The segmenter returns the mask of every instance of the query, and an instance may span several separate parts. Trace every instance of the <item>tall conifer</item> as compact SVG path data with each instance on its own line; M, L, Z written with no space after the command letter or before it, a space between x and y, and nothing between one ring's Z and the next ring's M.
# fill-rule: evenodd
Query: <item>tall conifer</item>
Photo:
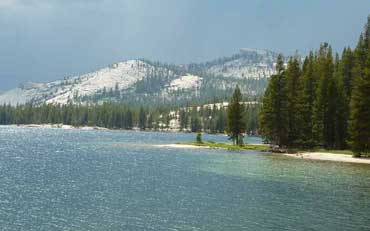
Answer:
M334 68L332 54L332 50L330 46L326 43L321 45L318 55L316 65L316 73L319 79L313 110L313 119L314 123L313 128L314 139L317 145L326 147L330 147L333 145L335 137L334 130L334 125L333 116L335 113L335 95L335 84L333 80L333 72Z
M273 144L279 145L280 147L288 145L288 128L289 130L288 121L288 104L287 99L288 97L285 68L283 55L279 55L277 59L276 70L276 74L271 76L268 86L265 92L265 95L262 101L262 106L260 116L260 128L262 136L269 142Z
M301 74L299 62L297 57L293 57L295 58L290 58L286 71L287 94L287 98L288 132L288 146L297 146L300 142L301 139L300 136L302 124L302 118L300 109L299 98L298 98L300 91L299 78Z
M306 59L305 59L302 70L301 85L300 89L301 91L299 98L300 109L302 118L301 137L301 146L312 148L314 146L313 131L313 117L312 119L313 111L313 106L315 98L316 91L317 85L317 79L314 73L314 64L315 60L313 52L311 51Z
M350 107L350 122L349 126L350 138L350 143L355 156L368 155L370 154L370 16L369 16L363 33L360 37L359 41L354 53L355 57L354 61L353 76L353 86Z
M246 126L244 118L244 106L242 103L242 95L240 90L238 86L236 86L232 97L229 103L227 113L228 120L227 121L228 126L227 127L227 132L229 136L229 137L233 142L234 144L239 145L243 143L243 133L245 133Z

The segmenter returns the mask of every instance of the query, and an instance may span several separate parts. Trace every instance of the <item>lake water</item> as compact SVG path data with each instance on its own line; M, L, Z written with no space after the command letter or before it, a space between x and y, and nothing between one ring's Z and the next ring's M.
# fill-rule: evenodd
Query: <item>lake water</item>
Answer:
M370 230L370 166L341 163L323 162L296 159L250 151L235 151L200 149L178 149L158 147L154 145L194 140L195 134L181 134L123 131L95 131L0 127L0 230L195 230L336 230ZM226 141L225 136L204 136L205 140ZM259 141L255 137L252 142Z

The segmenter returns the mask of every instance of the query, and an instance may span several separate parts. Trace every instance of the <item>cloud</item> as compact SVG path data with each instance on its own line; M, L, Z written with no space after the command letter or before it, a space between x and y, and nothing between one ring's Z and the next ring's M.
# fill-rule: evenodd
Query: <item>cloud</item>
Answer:
M93 4L101 3L102 4L107 3L112 1L110 0L88 0L90 1L82 0L0 0L0 10L3 9L21 8L34 7L47 7L68 6L83 5L85 6Z
M25 7L33 6L37 6L42 4L47 3L47 1L39 0L0 0L0 9L15 9Z
M18 0L0 0L0 8L7 8L15 6L18 4Z

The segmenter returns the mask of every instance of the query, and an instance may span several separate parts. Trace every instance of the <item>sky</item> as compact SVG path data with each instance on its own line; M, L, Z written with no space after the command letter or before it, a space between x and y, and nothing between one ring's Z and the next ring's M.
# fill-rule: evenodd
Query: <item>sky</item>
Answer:
M0 91L12 88L25 81L44 82L93 71L118 61L137 58L146 58L156 61L181 64L179 63L201 62L236 53L242 48L270 49L288 55L298 50L302 55L318 47L321 42L329 42L335 50L341 51L344 46L355 46L370 11L370 0L349 0L278 0L158 0L0 0Z

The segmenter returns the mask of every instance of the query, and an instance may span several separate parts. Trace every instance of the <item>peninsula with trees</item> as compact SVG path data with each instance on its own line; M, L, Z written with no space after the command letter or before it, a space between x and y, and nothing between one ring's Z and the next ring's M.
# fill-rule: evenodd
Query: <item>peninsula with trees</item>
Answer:
M355 157L370 157L370 152L370 15L355 48L345 47L342 54L334 53L329 43L322 43L318 51L311 51L308 56L302 59L299 55L288 58L288 62L282 55L278 56L276 64L276 74L272 75L262 100L259 115L259 131L265 142L276 146L278 151L297 152L318 152L317 156L305 154L297 155L298 157L328 160L336 160L336 158L325 156L325 153L351 154ZM243 113L240 102L240 90L236 88L228 109L228 124L227 131L234 144L243 147L243 143L240 141L244 131L245 125L242 119ZM359 161L346 157L340 156L339 161L370 163L369 160ZM221 143L218 147L224 147Z

